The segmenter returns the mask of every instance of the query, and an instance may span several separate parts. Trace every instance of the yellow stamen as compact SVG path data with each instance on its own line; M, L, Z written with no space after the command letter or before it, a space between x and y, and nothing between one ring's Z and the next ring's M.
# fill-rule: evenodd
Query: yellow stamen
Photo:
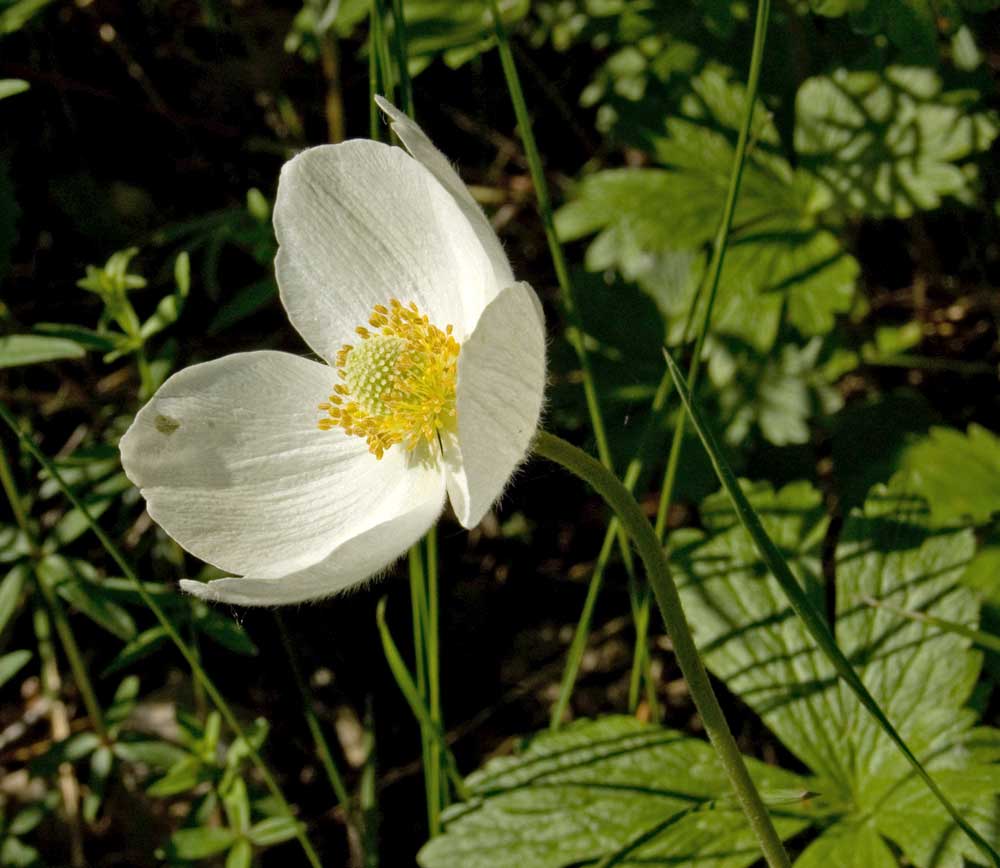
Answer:
M354 329L361 340L357 345L345 345L336 353L335 361L340 383L335 385L327 403L318 405L325 414L318 424L322 430L341 429L348 435L363 437L372 453L380 460L391 445L402 444L407 451L413 451L422 443L434 444L440 431L453 431L456 426L455 394L459 346L450 323L443 332L411 302L406 306L393 298L388 306L376 304L368 321L374 332L363 326Z

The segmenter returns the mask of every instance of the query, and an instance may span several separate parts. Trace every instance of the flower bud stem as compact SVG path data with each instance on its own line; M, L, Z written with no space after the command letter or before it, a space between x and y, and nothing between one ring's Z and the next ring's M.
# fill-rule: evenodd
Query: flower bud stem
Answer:
M639 505L620 481L598 461L578 448L556 436L540 430L534 444L534 452L562 466L591 486L611 507L638 550L670 636L675 654L707 733L729 778L770 868L788 868L790 862L760 794L755 786L716 697L686 620L677 588L672 576L662 545Z

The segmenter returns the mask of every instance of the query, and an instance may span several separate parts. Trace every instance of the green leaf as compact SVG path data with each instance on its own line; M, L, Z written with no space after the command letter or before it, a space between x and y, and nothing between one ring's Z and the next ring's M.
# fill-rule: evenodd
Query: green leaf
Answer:
M0 13L0 35L13 33L20 29L36 15L53 2L53 0L15 0L7 5Z
M162 645L168 638L165 629L161 626L157 625L140 633L127 643L104 669L101 674L105 677L128 667L152 653Z
M76 343L85 348L105 352L116 349L120 336L115 333L105 333L72 324L43 322L35 324L34 329L37 333L53 337L63 338Z
M156 739L146 737L133 733L126 732L120 733L112 748L115 756L126 762L143 764L149 768L158 771L169 769L187 756L183 750L172 744Z
M251 868L253 853L251 844L246 838L240 838L233 846L228 853L224 868Z
M830 830L805 864L879 865L885 855L861 826L871 817L872 827L899 847L918 865L930 864L961 867L963 857L981 857L874 719L857 701L790 608L783 590L765 566L726 498L719 494L703 503L704 531L674 534L674 561L686 579L681 593L707 666L757 712L784 744L819 777L814 784L827 808L845 828ZM974 595L958 582L975 548L969 530L934 530L925 502L896 485L876 488L861 511L854 512L845 523L836 552L836 640L877 703L967 821L995 845L997 832L989 816L1000 789L1000 766L983 751L977 757L969 746L975 739L974 714L964 707L980 673L981 657L964 637L868 604L869 600L975 627L979 610ZM748 487L746 495L812 603L822 608L827 595L820 560L827 522L820 495L803 482L774 493L766 484ZM871 846L870 861L850 862L852 850ZM914 822L916 807L927 820Z
M173 858L193 860L206 858L229 849L237 838L236 834L230 829L210 827L183 829L174 833L169 842L168 851Z
M97 572L90 563L77 559L69 559L59 555L48 555L38 563L38 574L40 579L50 584L62 598L101 627L124 641L130 641L136 634L135 623L128 611L108 598L100 586Z
M258 649L241 625L232 619L197 601L192 601L195 628L221 646L235 653L250 656L258 654Z
M585 253L589 270L618 269L628 279L637 281L656 301L668 323L667 342L678 342L685 326L686 312L707 268L705 250L712 241L723 206L745 94L744 89L716 67L709 67L692 82L692 93L683 101L681 113L666 122L664 133L652 143L658 160L669 168L615 169L590 174L579 185L572 200L556 213L557 228L564 241L598 234ZM721 278L712 331L740 338L761 352L767 352L776 340L783 304L790 322L804 335L822 334L832 327L835 315L849 308L859 267L837 238L822 226L822 198L814 177L794 169L781 154L779 137L767 114L758 105L753 128L755 146L746 163L730 246Z
M0 687L8 681L22 669L32 657L31 651L26 650L18 650L0 656Z
M419 865L428 868L555 868L595 861L630 845L628 864L670 864L732 868L754 864L760 851L731 793L730 784L712 748L704 742L670 730L644 724L632 718L612 716L592 721L580 721L557 732L538 734L514 757L494 760L466 779L473 798L444 813L445 833L429 842L418 855ZM797 775L748 759L747 764L765 799L781 806L774 819L780 835L787 838L803 828L807 821L795 815L799 797L809 789L809 783Z
M0 79L0 100L4 99L11 96L26 92L30 86L28 82L20 79Z
M186 756L172 766L164 776L147 788L148 795L157 798L169 797L192 790L206 778L206 772L200 762L193 758Z
M250 825L250 806L245 783L242 778L236 778L223 795L223 804L229 826L240 834L247 832Z
M403 6L406 24L407 43L411 70L415 73L423 69L437 56L442 56L448 67L457 68L489 48L493 41L493 27L488 8L481 3L456 3L451 0L409 0ZM529 0L507 0L498 4L505 24L510 26L523 19L529 8Z
M29 567L25 564L16 564L6 575L0 585L0 635L5 630L12 617L19 607L23 590L29 574Z
M20 334L0 337L0 368L12 367L66 359L81 359L85 354L84 348L77 343L68 339L32 334Z
M287 816L266 818L252 826L247 833L247 837L256 845L262 847L267 847L290 840L295 837L301 824L297 822L292 818Z
M928 436L909 447L903 458L903 466L910 474L911 486L928 500L935 521L942 523L963 520L984 523L994 514L1000 511L1000 437L980 426L972 424L965 435L954 429L933 427Z
M795 863L795 868L898 868L898 861L874 827L868 822L838 822L828 829L805 850Z
M907 217L917 211L937 208L946 195L967 202L973 198L975 177L972 167L959 165L964 160L987 150L1000 130L995 114L975 110L976 92L944 91L940 77L929 69L913 67L889 67L882 72L851 72L841 69L828 76L811 78L802 84L796 99L795 144L802 166L813 173L827 189L831 205L843 212L858 212L875 216Z
M140 680L137 676L133 675L123 679L116 690L112 701L105 714L105 719L109 728L118 728L125 722L134 709L139 695Z
M960 10L952 3L940 8L931 0L810 0L810 7L818 14L830 17L839 17L850 13L852 25L862 33L883 33L911 59L929 64L937 63L939 57L938 40L939 15L942 28L953 24L954 19L961 20ZM957 5L973 11L984 11L997 7L997 0L957 0ZM944 18L945 9L952 22Z

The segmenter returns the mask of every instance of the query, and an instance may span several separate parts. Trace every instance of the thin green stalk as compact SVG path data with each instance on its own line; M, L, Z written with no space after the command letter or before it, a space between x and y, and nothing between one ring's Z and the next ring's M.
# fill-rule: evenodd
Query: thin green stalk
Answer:
M360 790L360 800L362 823L363 868L379 868L379 816L377 778L377 755L375 735L373 706L369 695L366 705L364 721L364 740L365 760L361 775Z
M350 825L353 816L351 798L337 767L315 710L315 700L303 676L296 652L283 619L279 612L275 611L274 616L280 639L285 652L302 702L303 712L317 752L332 789L344 814L346 823Z
M598 461L576 447L553 435L543 431L536 436L534 451L562 466L587 483L602 496L614 511L639 552L673 645L675 655L710 740L715 748L769 866L789 868L790 863L761 796L755 786L717 700L686 620L680 598L659 539L636 501L622 483Z
M102 710L71 626L61 603L52 587L39 572L38 564L41 553L38 543L25 511L5 449L0 442L0 482L9 502L17 524L28 542L32 559L31 572L52 619L94 731L102 742L107 742L108 734Z
M395 680L414 714L428 730L439 746L446 771L460 799L467 802L471 795L457 769L457 765L445 738L443 730L435 724L426 705L420 695L391 635L385 618L386 598L382 597L377 606L376 617L384 652Z
M723 211L713 244L712 255L707 274L708 295L704 315L696 340L688 375L693 390L696 386L700 372L704 344L709 330L722 272L749 144L770 15L770 0L759 0L757 11L744 109ZM676 422L658 507L655 528L659 538L663 540L669 508L675 487L687 416L680 412Z
M426 703L428 697L427 652L428 613L427 608L427 584L421 543L411 547L408 558L412 624L416 678L416 689L422 703ZM440 831L439 816L439 800L436 787L436 767L432 761L433 749L433 737L425 725L420 720L421 754L424 770L425 799L430 837L435 836Z
M499 54L534 186L539 211L560 289L562 303L570 326L569 338L580 363L587 406L600 460L610 469L614 468L589 357L584 342L584 332L565 257L556 231L552 203L539 151L534 136L530 117L507 33L496 0L488 0L494 24Z
M400 109L412 118L414 117L413 106L412 85L408 68L408 44L404 14L404 0L392 0L394 42L399 79L400 93Z
M371 38L371 48L377 55L379 75L378 86L378 92L387 97L391 101L395 100L394 83L390 61L390 51L386 31L386 13L384 0L372 0L372 6L371 21L372 25Z
M438 729L443 729L440 692L439 625L439 590L437 528L435 524L428 532L424 541L426 553L426 584L427 618L424 637L428 687L427 698L431 720ZM431 742L430 761L432 773L432 795L440 809L447 805L447 787L441 784L441 757L437 742Z
M838 674L897 747L958 826L996 866L1000 866L1000 857L989 844L960 814L911 750L885 714L849 661L839 648L823 614L805 593L778 548L767 533L727 462L714 436L691 397L684 376L665 350L664 356L689 416L707 452L719 479L728 494L740 521L751 538L762 559L783 590L793 610L809 631L817 645L833 665Z
M384 95L391 99L391 86L388 71L388 51L385 38L384 8L381 0L371 0L369 20L369 103L370 137L377 141L383 140L383 124L373 97L377 94Z
M117 547L94 518L89 509L67 484L56 466L37 446L27 433L22 431L15 418L7 407L0 402L0 418L19 439L22 446L52 478L69 501L80 513L105 550L132 585L142 600L180 652L233 733L246 744L250 755L267 787L277 802L283 814L294 820L291 808L272 773L252 743L246 736L242 727L217 688L163 610L146 588ZM295 822L296 836L312 868L322 868L321 863L301 823Z

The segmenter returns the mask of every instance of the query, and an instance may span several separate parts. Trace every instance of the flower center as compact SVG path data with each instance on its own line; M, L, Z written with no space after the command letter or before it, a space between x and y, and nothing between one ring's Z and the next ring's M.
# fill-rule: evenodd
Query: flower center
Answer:
M370 329L360 325L356 330L362 341L356 345L344 345L337 353L336 366L341 382L335 386L328 403L318 405L327 414L318 422L322 430L341 428L347 435L364 437L371 452L380 460L388 448L400 442L410 452L423 442L433 444L441 430L452 431L456 425L455 398L459 344L453 336L453 325L447 325L444 331L429 321L412 302L406 307L393 298L388 306L376 305L369 320Z

